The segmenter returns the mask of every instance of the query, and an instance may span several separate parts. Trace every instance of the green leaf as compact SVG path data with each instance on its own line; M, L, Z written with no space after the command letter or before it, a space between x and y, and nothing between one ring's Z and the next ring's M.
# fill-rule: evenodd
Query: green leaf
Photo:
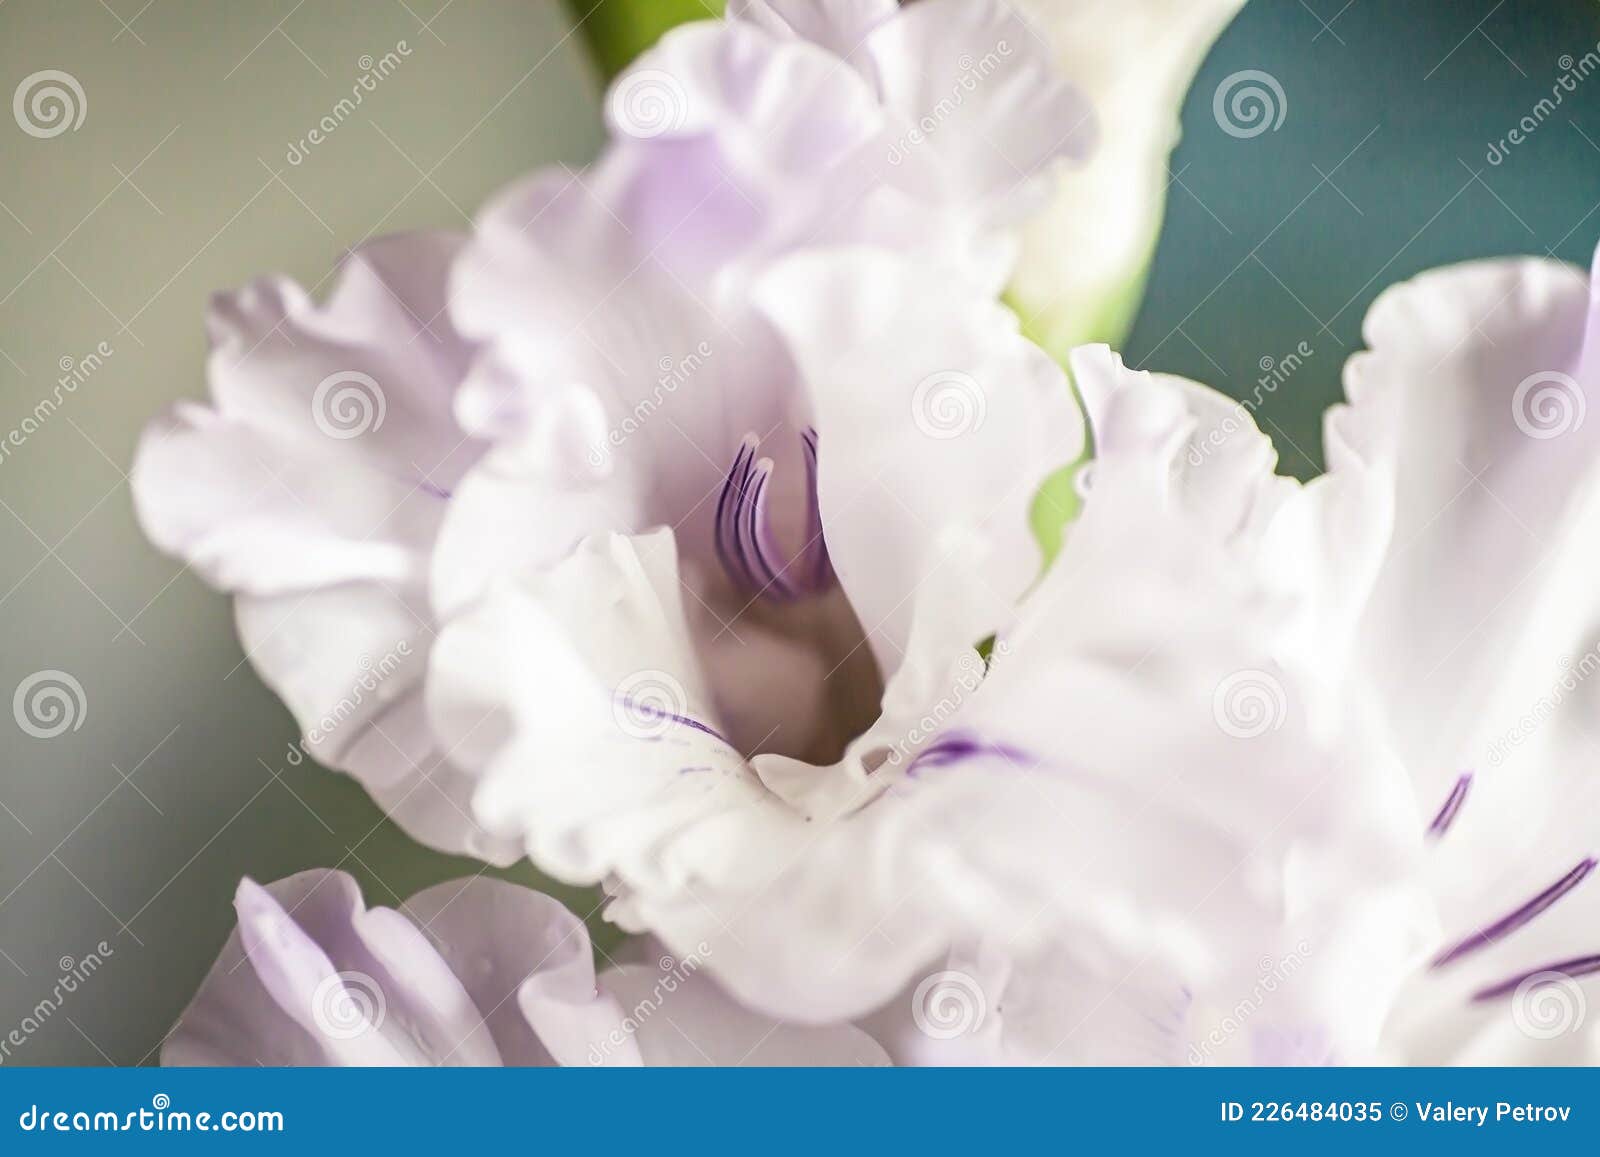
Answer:
M671 28L689 21L721 17L724 8L723 0L566 0L604 80L608 82Z

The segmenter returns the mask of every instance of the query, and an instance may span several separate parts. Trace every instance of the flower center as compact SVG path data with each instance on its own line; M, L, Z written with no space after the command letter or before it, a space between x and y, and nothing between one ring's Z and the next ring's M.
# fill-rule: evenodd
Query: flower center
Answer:
M725 478L717 505L714 534L717 557L730 580L743 595L778 602L792 602L826 592L836 581L826 547L817 492L817 434L809 427L800 435L806 472L806 507L801 548L791 554L781 547L773 523L771 498L773 465L771 458L756 458L760 440L753 432L744 436Z

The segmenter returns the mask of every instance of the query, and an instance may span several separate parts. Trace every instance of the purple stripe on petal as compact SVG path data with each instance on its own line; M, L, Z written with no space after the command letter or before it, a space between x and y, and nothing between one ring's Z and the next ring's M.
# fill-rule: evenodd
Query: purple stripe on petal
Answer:
M702 733L722 743L732 749L737 750L730 740L706 724L691 717L668 711L647 702L643 702L625 694L618 694L615 700L631 711L636 712L645 717L667 721Z
M1427 831L1429 837L1438 838L1444 835L1454 821L1468 794L1473 778L1473 773L1467 772L1459 777Z
M1548 983L1558 983L1558 975L1571 979L1600 972L1600 953L1554 963L1522 973L1474 993L1471 999L1476 1002L1490 1001L1515 992L1525 982L1546 973L1553 974Z
M909 777L924 769L947 767L974 758L997 756L1010 762L1031 768L1037 766L1039 761L1021 749L1004 743L985 739L974 733L957 731L940 737L926 747L913 759L906 772Z
M1528 901L1492 924L1472 934L1445 951L1432 962L1432 968L1440 968L1465 955L1503 939L1533 920L1578 886L1594 869L1597 861L1593 856L1581 861L1562 877Z

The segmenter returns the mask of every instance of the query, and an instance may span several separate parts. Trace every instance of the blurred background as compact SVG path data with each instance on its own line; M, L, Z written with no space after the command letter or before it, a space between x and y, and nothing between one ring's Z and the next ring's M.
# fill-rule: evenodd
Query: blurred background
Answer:
M0 95L45 69L68 73L83 89L78 128L44 139L0 118L0 434L23 432L0 449L0 699L48 671L79 686L71 728L44 737L0 719L0 1064L147 1063L227 936L237 878L273 879L307 866L336 865L360 878L370 902L385 904L477 866L422 851L389 826L350 780L286 759L297 729L243 661L227 602L145 544L133 522L126 473L141 424L172 400L204 394L202 314L208 293L275 270L320 287L342 252L371 235L418 227L464 227L487 194L531 166L587 160L600 143L599 80L570 9L556 0L272 0L228 6L199 0L0 0ZM1364 309L1384 286L1435 265L1494 254L1545 254L1587 265L1600 237L1600 75L1581 80L1549 116L1534 109L1600 40L1600 5L1590 0L1252 0L1213 50L1190 95L1148 296L1125 350L1129 363L1193 376L1243 398L1273 379L1257 417L1279 442L1283 470L1306 478L1320 469L1320 412L1339 395L1340 365L1358 347ZM1211 99L1224 76L1259 68L1281 81L1287 111L1280 129L1242 140L1218 128ZM305 135L385 56L395 62L328 139L306 148ZM98 969L45 1018L35 1007L91 958ZM1540 118L1521 143L1501 144L1526 116ZM593 896L551 888L586 913ZM41 398L62 400L36 421Z

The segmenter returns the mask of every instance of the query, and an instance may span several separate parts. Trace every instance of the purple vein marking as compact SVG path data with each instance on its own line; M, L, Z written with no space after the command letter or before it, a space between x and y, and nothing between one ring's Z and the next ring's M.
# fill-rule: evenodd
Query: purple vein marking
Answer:
M955 732L934 741L914 758L906 771L906 776L913 776L920 770L928 768L941 768L982 756L998 756L1012 762L1032 768L1039 762L1019 748L1002 743L986 740L971 732Z
M1438 838L1444 835L1454 821L1468 794L1473 778L1473 772L1466 772L1459 777L1427 831L1429 837Z
M732 749L737 750L730 740L709 726L693 718L665 710L645 702L641 702L626 694L617 694L616 701L628 709L647 717L664 720L704 733Z
M1547 910L1581 883L1596 866L1596 859L1588 856L1563 876L1524 904L1490 925L1468 936L1444 952L1433 961L1432 968L1440 968L1469 953L1503 939L1522 927Z
M1544 973L1556 973L1571 979L1600 971L1600 953L1571 959L1519 974L1509 979L1476 992L1471 999L1476 1002L1489 1001L1514 992L1525 982ZM1552 977L1549 983L1557 983L1556 979Z

